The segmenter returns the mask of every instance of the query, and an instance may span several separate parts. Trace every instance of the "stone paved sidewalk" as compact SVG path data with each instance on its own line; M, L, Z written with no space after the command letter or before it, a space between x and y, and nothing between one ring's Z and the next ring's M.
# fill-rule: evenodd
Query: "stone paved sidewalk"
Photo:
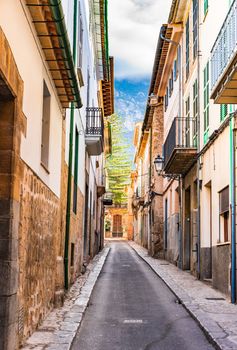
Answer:
M107 245L102 252L94 258L94 260L88 266L87 271L84 276L79 277L75 284L70 289L67 295L63 307L55 309L51 312L38 329L27 341L22 350L69 350L73 340L80 325L84 314L89 302L89 300L95 284L103 266L110 249Z
M129 242L130 246L134 249L141 258L148 263L148 264L175 294L178 300L187 310L198 323L214 346L218 349L228 350L233 349L237 350L237 306L230 303L226 298L226 296L205 283L198 280L187 272L181 270L164 260L156 259L148 256L147 250L133 242Z

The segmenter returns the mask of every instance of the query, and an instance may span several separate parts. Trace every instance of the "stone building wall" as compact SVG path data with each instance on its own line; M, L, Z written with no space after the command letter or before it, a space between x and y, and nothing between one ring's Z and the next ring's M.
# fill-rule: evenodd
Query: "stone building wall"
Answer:
M83 254L83 229L84 217L83 219L84 211L84 197L79 187L77 189L77 210L75 214L73 211L73 194L74 178L72 177L71 181L72 185L71 206L70 223L69 246L68 266L69 276L69 282L71 285L82 272ZM58 252L58 256L62 256L62 262L61 259L58 262L58 276L57 280L61 283L63 276L63 284L64 282L64 256L65 242L66 220L67 196L68 170L68 165L64 160L62 163L61 194L60 200L61 204L61 213L60 217L61 225L61 239L57 246ZM74 245L74 257L72 260L72 242ZM65 148L63 151L63 159L65 159ZM63 141L65 138L65 130L64 132ZM65 145L65 142L62 144Z
M55 291L56 287L57 247L61 237L60 212L60 200L52 192L32 171L26 164L23 164L23 179L21 183L19 234L19 297L19 334L20 342L24 341L35 329L49 311L54 305Z
M70 276L69 280L71 284L75 282L76 278L80 275L82 271L83 255L83 224L84 202L84 198L78 186L77 191L77 210L75 214L71 209L70 233L69 254L69 268ZM73 264L71 258L72 250L71 252L72 242L74 245L74 259ZM74 183L74 179L72 177L72 183ZM72 204L71 207L72 209Z
M18 273L19 269L18 248L18 244L19 240L18 236L20 201L20 179L22 179L22 171L20 157L20 151L21 137L26 131L26 121L22 110L23 92L23 82L20 76L9 44L0 26L0 122L0 234L0 318L0 348L3 349L15 350L18 341L17 337L18 331L17 327L18 315Z
M158 154L162 156L163 138L163 104L160 104L154 111L152 125L152 165L153 171L152 175L153 179L152 184L152 190L159 194L163 194L163 180L162 176L158 176L155 170L153 165L154 161ZM154 195L151 206L152 218L151 222L152 224L151 228L152 232L150 251L151 255L159 256L163 256L163 200L162 196Z

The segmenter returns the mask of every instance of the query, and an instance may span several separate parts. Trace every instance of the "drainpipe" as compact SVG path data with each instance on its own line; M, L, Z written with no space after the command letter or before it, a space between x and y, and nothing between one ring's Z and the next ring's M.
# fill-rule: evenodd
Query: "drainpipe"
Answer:
M74 120L74 110L75 106L72 101L70 109L70 123L69 146L69 155L68 172L68 176L67 187L68 185L67 194L67 198L66 221L65 243L64 260L64 267L65 289L67 290L69 287L68 271L69 249L70 235L71 203L71 196L72 188L71 190L72 182L72 166L73 146L73 142ZM73 28L73 60L75 65L76 59L76 54L77 32L77 21L78 1L74 0L74 5Z
M182 269L183 267L183 179L181 175L179 177L179 268ZM181 46L179 43L178 48L178 52L179 72L179 117L182 118L182 72L181 51Z
M198 208L197 217L197 276L199 280L200 278L201 271L200 260L201 242L200 221L200 194L201 188L200 171L201 167L200 156L197 161L197 210ZM198 110L197 131L197 141L198 153L200 150L200 28L199 7L199 3L198 5L198 11L197 9L198 15L197 14L198 21L197 25L198 31L198 38L197 59L197 71L198 91Z
M233 116L230 120L229 126L230 130L230 163L231 167L230 178L231 203L231 303L235 303L236 301L236 218L235 195L235 181L236 183L235 174L235 131L233 127L233 122L234 124Z

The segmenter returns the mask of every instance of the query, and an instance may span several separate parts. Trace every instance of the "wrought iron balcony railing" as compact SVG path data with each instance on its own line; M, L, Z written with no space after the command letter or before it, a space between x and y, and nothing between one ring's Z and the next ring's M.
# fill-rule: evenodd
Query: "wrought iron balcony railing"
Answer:
M103 140L104 131L104 127L103 118L102 109L97 107L87 107L86 110L86 135L89 136L101 136Z
M86 108L86 137L85 139L87 147L87 151L90 156L94 156L99 155L103 152L104 134L104 126L102 109L97 107L88 107L90 108Z
M194 118L180 118L176 117L173 121L170 129L163 146L164 164L164 169L166 173L183 174L187 169L193 160L195 155L197 151L197 120Z
M213 91L223 74L225 70L231 62L237 52L237 0L235 0L232 5L226 17L212 49L211 56L211 87L212 91Z

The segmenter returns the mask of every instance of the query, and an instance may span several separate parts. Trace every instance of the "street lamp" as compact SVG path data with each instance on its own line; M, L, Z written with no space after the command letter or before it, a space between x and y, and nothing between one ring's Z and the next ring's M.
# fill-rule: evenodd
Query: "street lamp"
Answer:
M165 159L161 156L159 155L155 158L154 163L155 169L158 175L162 175L164 160Z
M158 176L162 176L164 178L172 179L179 180L180 176L181 175L175 174L166 174L163 169L164 163L164 157L159 155L155 158L154 163L155 169L158 175Z

